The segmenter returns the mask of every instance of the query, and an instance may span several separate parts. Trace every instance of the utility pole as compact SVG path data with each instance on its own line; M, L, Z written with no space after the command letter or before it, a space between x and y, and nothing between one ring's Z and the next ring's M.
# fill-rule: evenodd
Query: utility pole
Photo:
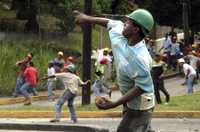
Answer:
M84 77L82 77L84 81L89 80L91 80L91 40L92 28L90 23L86 23L85 25L84 23L83 30L83 46L82 50L83 56L83 67L82 70L83 68L82 76ZM90 104L90 90L91 92L90 84L87 84L89 85L83 87L82 92L82 105L85 105ZM84 13L88 15L91 15L92 5L92 0L85 0L84 3Z
M184 37L184 44L185 46L189 44L189 36L190 38L189 29L189 8L190 0L182 0L182 17L183 23Z

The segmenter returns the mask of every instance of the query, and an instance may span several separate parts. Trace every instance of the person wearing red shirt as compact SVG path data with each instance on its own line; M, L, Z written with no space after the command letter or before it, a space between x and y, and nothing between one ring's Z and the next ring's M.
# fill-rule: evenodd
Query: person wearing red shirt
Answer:
M17 66L20 67L20 71L17 73L17 77L16 84L14 91L12 95L14 96L12 97L17 97L19 95L20 91L21 90L19 90L24 83L25 81L23 77L23 74L28 64L32 59L33 57L33 53L29 52L26 57L25 59L18 61L16 63Z
M29 65L25 70L23 74L25 81L25 82L20 89L21 94L25 97L25 101L24 105L30 105L31 103L31 98L28 92L29 90L33 91L31 90L34 89L38 82L38 72L36 68L34 66L33 62L29 62Z

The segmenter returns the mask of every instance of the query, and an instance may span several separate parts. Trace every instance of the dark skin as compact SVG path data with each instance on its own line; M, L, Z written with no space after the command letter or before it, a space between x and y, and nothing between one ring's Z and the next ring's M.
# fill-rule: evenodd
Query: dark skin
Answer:
M132 88L119 99L116 101L112 101L105 99L105 103L101 104L96 104L96 106L100 109L105 109L103 110L114 108L118 106L126 103L138 96L139 96L145 92L140 88L136 86L136 88ZM128 39L130 47L131 46L133 46L142 40L144 39L139 35L139 32L140 28L131 20L129 19L128 18L124 24L123 35ZM74 14L76 18L76 23L81 25L85 23L97 24L102 26L106 27L110 19L106 18L98 17L89 16L85 14L81 13L77 11L74 11ZM132 78L135 79L136 77Z

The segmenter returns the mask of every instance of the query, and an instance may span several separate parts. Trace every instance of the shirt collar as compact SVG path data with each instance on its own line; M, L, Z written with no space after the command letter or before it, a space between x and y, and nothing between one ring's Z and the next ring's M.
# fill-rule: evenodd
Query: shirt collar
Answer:
M133 46L130 47L134 48L139 48L144 46L145 44L144 40L142 40Z

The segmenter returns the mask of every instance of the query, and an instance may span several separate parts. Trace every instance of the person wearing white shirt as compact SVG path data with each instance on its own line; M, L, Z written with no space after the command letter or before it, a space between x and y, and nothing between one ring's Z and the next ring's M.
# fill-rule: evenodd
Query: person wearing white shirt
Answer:
M186 61L182 58L181 58L179 59L178 60L179 64L182 68L183 66L183 71L185 75L187 87L187 91L189 94L194 92L193 89L194 81L196 77L196 72L194 68L190 65L184 62Z
M48 96L50 100L54 100L55 98L55 94L53 93L53 89L57 88L56 87L56 78L49 78L47 84L48 92ZM55 73L54 65L53 61L50 61L48 65L48 71L47 69L48 76L52 76L56 74Z

